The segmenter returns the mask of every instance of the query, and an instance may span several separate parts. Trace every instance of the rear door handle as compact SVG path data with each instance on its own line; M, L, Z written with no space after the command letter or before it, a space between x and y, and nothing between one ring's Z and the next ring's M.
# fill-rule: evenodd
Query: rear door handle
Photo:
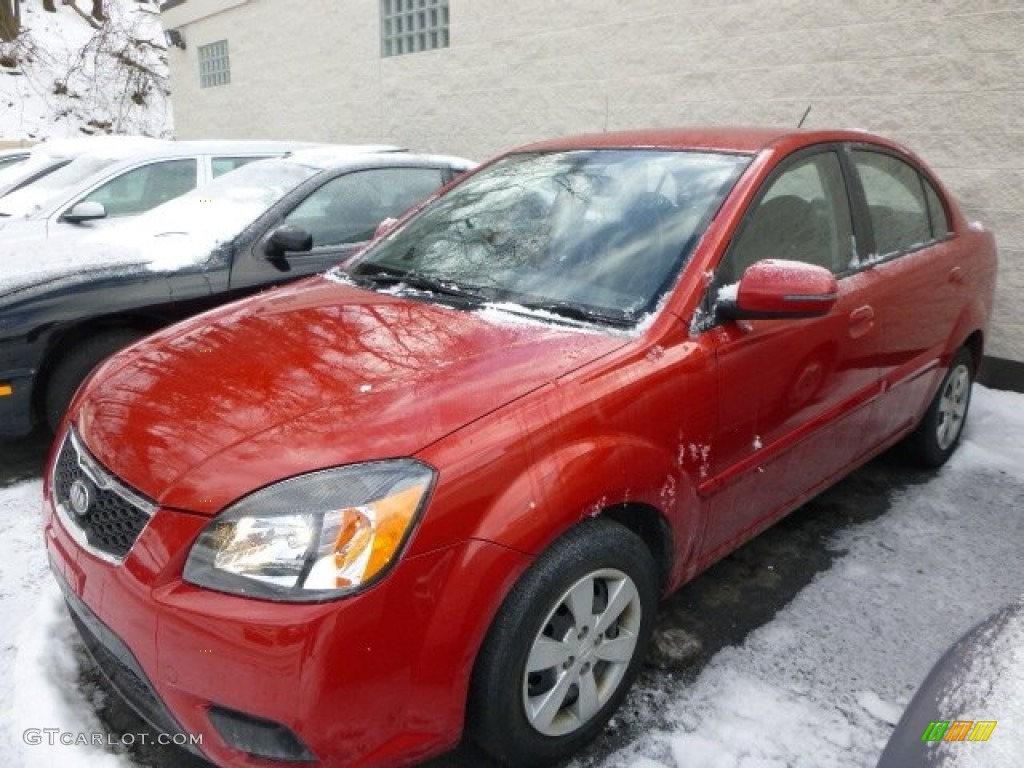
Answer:
M874 326L874 309L869 305L865 305L852 311L849 316L849 333L851 338L859 338L870 332Z
M948 282L958 285L963 285L966 281L966 274L961 267L957 266L952 268L949 273L948 278Z

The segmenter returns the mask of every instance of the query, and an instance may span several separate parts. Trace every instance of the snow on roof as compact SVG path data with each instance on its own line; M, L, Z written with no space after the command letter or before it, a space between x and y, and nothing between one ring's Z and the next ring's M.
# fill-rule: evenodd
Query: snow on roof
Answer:
M361 155L373 153L403 153L408 151L404 148L393 145L379 144L329 144L307 149L301 149L292 153L289 157L296 162L318 168L324 169L345 161L356 155Z
M42 155L53 157L70 158L89 153L110 157L120 157L151 150L156 147L171 145L170 141L143 136L125 135L106 135L78 138L55 139L42 142L30 148L32 155Z

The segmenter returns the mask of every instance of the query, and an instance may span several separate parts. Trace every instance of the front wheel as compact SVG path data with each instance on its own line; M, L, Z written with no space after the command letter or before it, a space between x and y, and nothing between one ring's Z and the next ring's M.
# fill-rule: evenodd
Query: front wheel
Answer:
M656 568L650 552L640 537L611 520L595 519L584 522L555 542L528 570L507 597L489 631L474 670L470 694L469 731L482 748L507 766L541 766L569 755L595 736L618 707L640 668L653 627L658 591Z
M959 443L967 417L973 381L973 357L967 349L961 348L955 354L938 390L918 426L905 440L903 445L904 453L911 463L926 468L937 468L947 461Z
M124 328L108 330L89 337L78 343L59 359L54 366L48 379L43 402L43 409L46 423L51 433L56 431L66 410L79 386L98 364L116 352L140 339L144 334L136 330Z

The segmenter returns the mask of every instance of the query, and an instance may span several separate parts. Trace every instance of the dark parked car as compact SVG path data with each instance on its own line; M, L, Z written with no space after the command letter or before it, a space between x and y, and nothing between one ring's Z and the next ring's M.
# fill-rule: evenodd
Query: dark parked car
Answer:
M442 752L467 735L504 764L533 767L559 760L594 736L617 708L642 662L659 600L844 474L900 440L921 464L936 466L950 457L960 437L992 303L996 264L993 236L968 224L930 171L898 145L860 132L724 130L612 133L540 143L505 154L459 181L336 271L218 309L152 336L103 365L72 403L46 475L44 526L49 559L86 644L118 690L158 728L202 737L201 752L222 767L308 762L326 766L399 766Z
M473 164L463 159L351 147L324 147L300 151L286 158L257 161L131 221L73 242L22 240L0 241L0 380L0 435L25 434L40 420L55 428L77 386L100 360L159 327L259 289L327 269L368 241L383 218L398 215Z

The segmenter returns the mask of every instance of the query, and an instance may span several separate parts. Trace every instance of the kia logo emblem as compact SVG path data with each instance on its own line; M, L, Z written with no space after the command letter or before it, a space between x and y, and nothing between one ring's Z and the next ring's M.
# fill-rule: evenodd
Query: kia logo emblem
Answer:
M77 517L83 517L87 515L92 501L92 494L89 485L81 479L76 479L70 487L68 497L71 508Z

